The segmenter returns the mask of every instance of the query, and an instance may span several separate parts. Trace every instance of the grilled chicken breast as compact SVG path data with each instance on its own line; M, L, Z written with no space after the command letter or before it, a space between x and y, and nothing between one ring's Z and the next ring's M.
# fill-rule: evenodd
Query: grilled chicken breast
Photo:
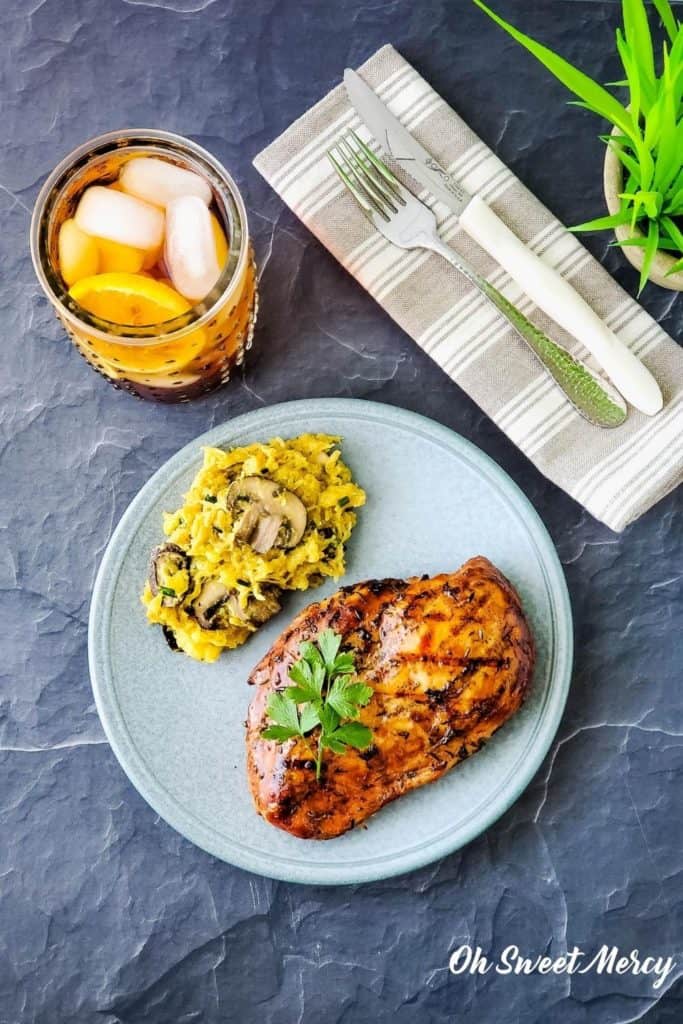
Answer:
M250 785L257 811L270 823L301 838L326 839L341 835L402 794L441 777L450 768L479 749L521 706L530 685L534 662L534 643L517 594L509 582L486 558L476 556L455 572L432 577L369 581L342 588L327 600L310 605L296 618L252 672L249 682L258 687L249 709L247 725L247 759ZM318 783L309 752L300 738L280 743L262 738L261 732L267 725L266 703L271 692L289 686L288 669L298 659L300 642L314 639L326 627L342 635L342 650L353 649L358 677L375 691L359 719L373 731L373 745L364 752L349 748L342 754L325 751L322 776Z

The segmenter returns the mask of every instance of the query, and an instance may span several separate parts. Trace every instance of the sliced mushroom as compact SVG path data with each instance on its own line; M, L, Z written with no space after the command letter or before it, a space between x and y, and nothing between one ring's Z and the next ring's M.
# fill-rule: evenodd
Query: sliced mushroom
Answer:
M258 518L257 524L250 537L249 542L252 548L258 553L265 553L276 545L280 532L283 527L283 521L281 517L274 515L265 515Z
M218 579L209 579L204 584L200 592L191 605L191 610L201 628L209 630L221 628L218 613L228 598L229 592Z
M235 539L240 542L248 542L256 529L261 519L259 505L252 503L246 506L240 518L238 528L235 534Z
M148 580L152 595L156 596L160 591L163 595L161 604L166 607L172 607L178 605L190 587L189 566L189 558L178 545L171 543L166 543L155 548L152 552L150 560ZM177 587L171 588L166 583L180 571L186 571L188 574L186 586L178 593Z
M306 529L307 517L305 506L294 493L271 480L253 476L235 481L228 490L227 505L239 514L239 521L235 535L236 540L247 543L258 553L265 553L274 547L288 549L299 543Z
M259 625L268 620L280 610L280 589L276 587L264 588L263 599L250 594L243 608L236 592L229 592L221 582L215 579L209 579L204 585L190 608L202 629L213 630L227 628L230 624L230 617L246 623L250 622Z
M228 599L227 606L233 617L259 625L263 624L280 611L281 607L279 599L281 591L278 587L264 588L262 600L250 594L245 607L242 607L237 594L231 594Z
M180 651L180 648L177 642L174 631L169 626L162 626L162 632L164 637L170 650L175 653Z

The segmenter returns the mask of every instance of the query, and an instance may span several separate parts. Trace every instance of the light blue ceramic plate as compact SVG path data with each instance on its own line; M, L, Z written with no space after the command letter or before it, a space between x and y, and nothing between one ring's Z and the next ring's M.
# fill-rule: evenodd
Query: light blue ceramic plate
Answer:
M572 623L566 584L553 544L533 508L507 475L479 450L448 429L413 413L370 402L332 399L291 402L241 416L203 435L167 462L142 489L124 515L109 544L95 586L91 610L89 640L90 671L99 714L112 747L128 777L157 813L193 842L218 857L253 872L295 882L335 884L373 880L405 872L440 858L473 839L497 819L523 791L542 762L558 727L568 690L572 658ZM487 555L514 583L521 595L537 641L538 659L531 696L523 709L481 751L438 782L401 798L374 816L365 827L328 842L300 841L264 823L252 806L245 775L244 719L251 693L246 681L251 669L298 610L335 590L334 581L306 594L289 595L282 612L244 646L208 666L169 651L158 628L148 627L139 599L151 547L162 539L161 514L178 506L201 462L201 445L227 446L296 435L306 430L343 436L343 456L369 497L348 548L346 583L374 577L399 577L453 570L472 555Z

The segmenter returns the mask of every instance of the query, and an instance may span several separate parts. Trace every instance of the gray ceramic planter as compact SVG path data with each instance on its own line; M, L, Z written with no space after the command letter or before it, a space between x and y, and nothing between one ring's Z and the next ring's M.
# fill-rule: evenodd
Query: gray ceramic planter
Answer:
M604 190L609 213L614 214L620 211L619 193L623 191L623 179L622 166L612 147L607 146L604 164ZM659 251L654 257L648 277L653 283L670 290L683 291L683 270L667 277L667 272L677 260L672 255ZM630 246L622 248L623 254L638 271L642 269L644 254L640 247ZM628 224L614 228L617 239L623 241L631 237L645 237L637 228L631 229ZM617 133L614 128L612 134Z

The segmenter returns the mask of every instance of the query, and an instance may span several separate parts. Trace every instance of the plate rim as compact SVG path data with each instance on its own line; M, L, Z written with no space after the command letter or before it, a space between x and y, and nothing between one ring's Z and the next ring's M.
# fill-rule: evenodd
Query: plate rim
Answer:
M317 398L288 401L253 410L211 428L184 445L152 474L129 503L107 543L93 588L88 625L88 656L91 686L104 733L125 775L156 814L185 838L218 859L242 869L279 880L305 884L340 885L374 881L410 872L456 852L492 826L524 792L544 761L560 725L570 686L573 661L573 624L571 606L564 572L550 534L528 498L507 472L477 446L448 427L424 415L386 403L354 398ZM511 784L496 792L487 809L473 815L473 822L438 837L425 846L392 855L392 859L348 864L307 864L280 857L254 863L254 854L242 851L244 845L213 832L202 820L187 812L158 781L133 742L106 673L104 637L111 624L111 599L129 546L145 515L138 513L188 467L188 456L196 460L199 446L226 443L225 432L238 434L268 420L298 413L310 415L353 416L357 419L374 415L395 426L420 427L419 431L464 456L481 468L520 514L539 554L554 615L552 636L555 655L545 702L524 761Z

